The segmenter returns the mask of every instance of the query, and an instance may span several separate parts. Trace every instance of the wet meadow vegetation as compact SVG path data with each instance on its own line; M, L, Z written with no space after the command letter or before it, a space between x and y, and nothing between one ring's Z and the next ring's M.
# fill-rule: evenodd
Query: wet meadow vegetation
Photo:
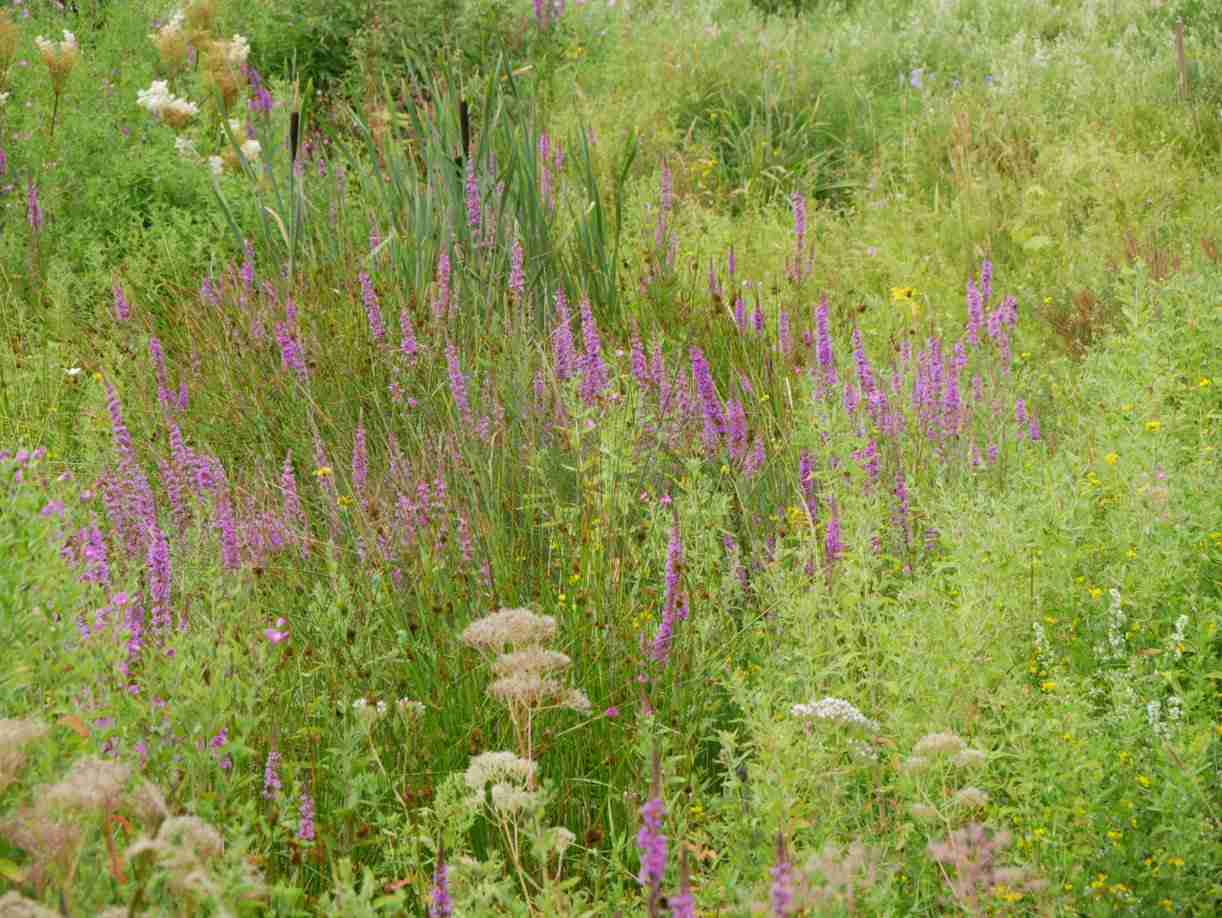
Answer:
M510 0L12 1L0 19L0 915L1210 915L1222 907L1222 500L1218 451L1222 421L1222 14L1200 0L690 0Z

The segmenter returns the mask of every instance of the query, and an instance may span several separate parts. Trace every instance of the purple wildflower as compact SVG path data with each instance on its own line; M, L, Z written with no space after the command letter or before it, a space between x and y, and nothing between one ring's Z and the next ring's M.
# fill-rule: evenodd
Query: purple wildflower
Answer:
M649 799L640 810L642 824L637 836L636 842L640 855L640 871L637 879L649 894L649 914L655 914L662 883L664 879L667 859L667 839L662 830L666 811L661 795L660 758L656 750L653 757L653 774Z
M450 918L453 914L453 907L448 884L448 866L445 861L443 849L439 848L434 870L432 894L429 912L429 918ZM537 7L541 0L536 0Z
M819 365L824 375L823 383L830 388L836 384L836 372L829 328L829 309L827 297L823 296L816 311L816 354Z
M168 630L170 623L170 615L169 604L172 586L172 572L168 545L163 530L157 525L150 527L146 561L149 598L152 609L152 622L155 629Z
M33 233L37 234L42 229L44 221L43 213L39 201L37 188L31 180L27 180L27 220Z
M692 347L690 352L691 370L703 410L704 426L704 441L706 448L711 450L716 448L719 438L725 432L726 423L720 399L707 361L702 351L696 347Z
M471 410L468 398L467 383L460 366L457 349L451 341L446 348L446 356L451 392L454 401L464 421L469 421L471 417Z
M831 503L830 514L825 535L825 554L829 564L838 560L842 555L844 548L841 538L841 524L836 503L833 499Z
M418 344L408 310L404 307L400 314L400 325L401 337L400 352L410 362L414 360L418 352Z
M853 356L862 393L868 397L877 387L875 378L864 349L863 339L859 328L854 327L851 337L853 348Z
M354 443L352 457L352 473L354 490L359 494L364 491L368 476L368 463L366 441L366 433L362 422L359 422L354 437Z
M121 413L121 405L115 388L108 381L106 385L107 397L107 408L110 416L112 429L112 437L115 449L119 456L121 467L135 467L135 458L132 440Z
M638 327L634 321L632 328L630 360L631 371L634 378L642 388L649 388L650 378L643 346Z
M802 450L799 457L799 482L805 505L812 521L817 520L817 499L812 458L808 451Z
M303 787L299 807L299 825L296 837L301 840L310 841L314 840L316 835L315 818L315 807L314 802L308 790Z
M746 456L748 437L745 412L741 400L731 399L726 401L726 444L731 457L736 462L742 461Z
M1028 421L1028 414L1024 399L1020 398L1016 401L1015 408L1015 416L1016 422L1020 425L1025 425Z
M279 776L280 754L277 750L270 750L267 757L264 770L264 781L262 795L265 799L274 799L282 788L282 783Z
M574 348L569 308L563 290L557 290L555 296L556 320L556 328L552 335L556 378L562 382L575 374L577 360Z
M747 325L747 321L744 302L740 294L735 299L733 316L736 327L739 332L745 332Z
M282 365L285 369L296 374L302 382L306 381L308 373L301 347L292 334L288 322L276 322L274 328L274 334L281 353Z
M222 566L227 570L236 570L240 565L240 553L233 507L228 493L218 489L215 498L215 526L219 530L222 560Z
M515 239L511 252L511 267L508 285L510 291L515 298L519 300L523 299L525 294L524 253L520 240Z
M769 872L772 879L771 896L772 914L778 918L785 918L793 913L793 899L794 871L787 852L783 833L778 833L776 864Z
M993 266L990 260L986 259L982 263L980 275L980 290L984 304L988 303L992 295Z
M687 858L687 850L684 846L680 853L680 884L678 893L668 898L668 906L672 916L676 918L695 918L694 898L691 890L690 877Z
M792 340L789 315L787 311L783 310L779 313L778 324L778 346L782 357L788 357L792 351Z
M1041 431L1038 419L1034 412L1031 412L1029 417L1028 428L1029 439L1034 442L1041 440Z
M583 381L581 389L581 395L586 404L592 404L608 385L608 373L602 357L599 333L588 297L583 297L580 306L582 333L584 348L583 367Z
M128 320L130 316L130 305L121 286L117 284L112 287L113 293L113 310L116 321L120 322L124 322Z
M468 225L473 232L478 232L482 224L482 217L480 195L480 191L476 175L474 158L468 154L466 168L466 178L465 187Z
M385 337L385 330L377 296L368 273L361 271L358 278L362 289L362 297L366 310L368 322L371 334L375 342L382 343Z
M979 331L983 321L983 303L981 293L971 278L967 284L967 296L968 318L966 336L972 347L978 344Z

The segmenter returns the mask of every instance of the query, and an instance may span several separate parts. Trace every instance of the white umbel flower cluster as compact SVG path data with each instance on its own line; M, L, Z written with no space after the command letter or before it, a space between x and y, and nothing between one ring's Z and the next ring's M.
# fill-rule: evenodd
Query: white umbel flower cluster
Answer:
M174 96L169 90L167 81L154 81L148 88L137 93L137 102L139 106L146 109L150 114L177 129L182 127L199 113L199 109L197 105L185 99Z
M854 726L873 732L878 732L880 728L878 723L864 716L856 706L846 700L830 697L825 698L806 704L796 704L791 709L791 715L803 719L832 721Z
M554 638L558 630L554 617L539 615L526 608L505 608L472 622L463 632L462 639L467 645L483 652L497 653L507 646L517 647L536 646Z

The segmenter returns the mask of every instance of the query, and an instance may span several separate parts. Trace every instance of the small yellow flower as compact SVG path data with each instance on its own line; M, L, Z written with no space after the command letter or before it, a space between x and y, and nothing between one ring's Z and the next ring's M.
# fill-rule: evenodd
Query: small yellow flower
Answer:
M1041 683L1041 690L1047 693L1051 693L1055 691L1056 687L1056 683L1053 681L1045 681Z
M318 478L325 478L333 475L333 471L331 467L327 466L322 466L316 469L315 469L313 474Z
M1167 859L1167 864L1174 867L1183 867L1185 863L1183 858L1176 856L1172 856Z
M1101 588L1096 586L1092 586L1094 587L1090 587L1088 591L1092 599L1097 600L1101 598L1103 592Z
M1144 788L1148 788L1151 787L1152 783L1151 779L1143 774L1138 774L1136 778L1137 783Z
M1107 838L1113 842L1118 842L1122 837L1122 833L1118 831L1114 830L1107 831Z
M1151 420L1146 423L1145 428L1148 432L1158 432L1161 428L1161 422L1157 420Z
M1118 454L1114 452L1109 452L1105 457L1105 461L1108 465L1113 466L1118 462Z
M915 288L909 286L907 287L895 287L891 288L891 295L893 302L899 303L904 302L911 302L914 298L917 292Z
M1212 380L1208 377L1201 377L1197 384L1199 388L1206 388L1212 385Z
M347 495L340 495L337 500L338 505L343 508L346 508L352 505L353 501L352 497Z

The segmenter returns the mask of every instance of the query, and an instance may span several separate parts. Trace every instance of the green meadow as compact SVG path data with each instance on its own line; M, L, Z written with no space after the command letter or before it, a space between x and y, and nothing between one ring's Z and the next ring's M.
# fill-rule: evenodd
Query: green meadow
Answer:
M1216 915L1222 897L1222 6L1201 0L219 0L14 0L0 6L0 916L413 915L423 916Z

